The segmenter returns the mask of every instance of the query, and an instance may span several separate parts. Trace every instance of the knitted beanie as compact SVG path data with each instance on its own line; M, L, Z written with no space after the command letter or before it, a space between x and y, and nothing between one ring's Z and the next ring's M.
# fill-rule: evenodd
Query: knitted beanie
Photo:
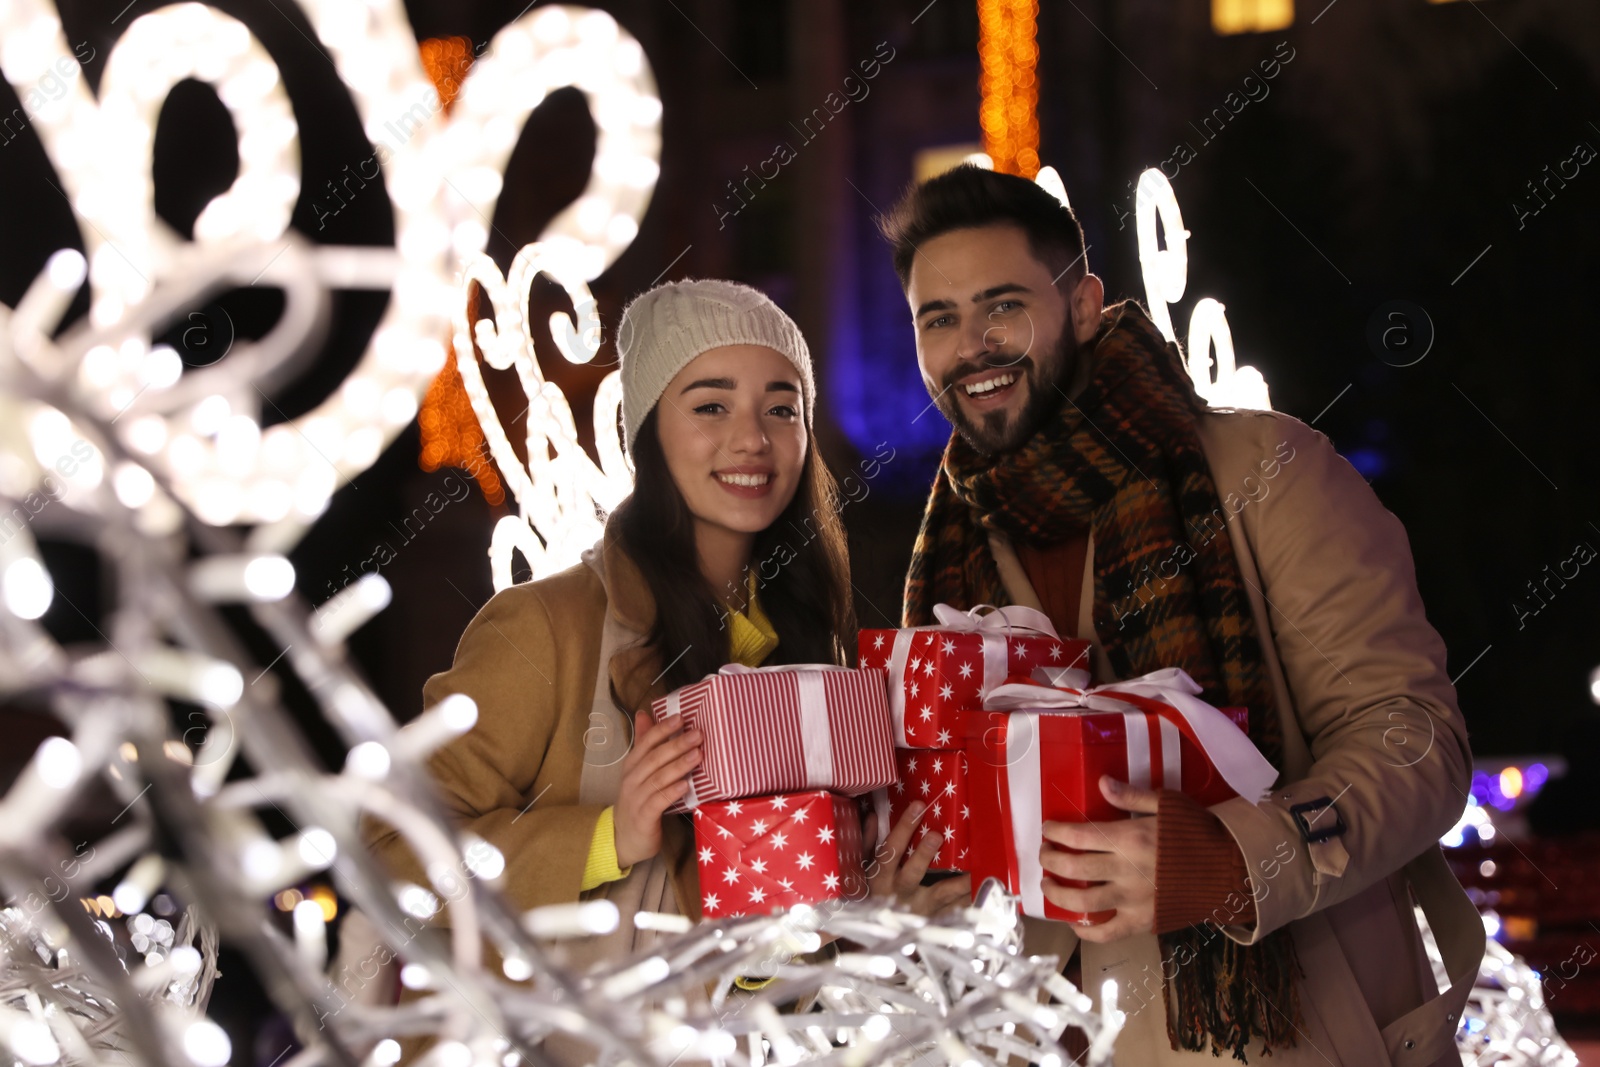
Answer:
M800 374L805 424L810 429L814 402L814 379L808 347L798 327L771 299L756 289L732 281L689 279L662 284L634 298L624 311L618 334L625 440L631 455L638 430L673 378L699 354L718 347L748 344L769 347L786 357Z

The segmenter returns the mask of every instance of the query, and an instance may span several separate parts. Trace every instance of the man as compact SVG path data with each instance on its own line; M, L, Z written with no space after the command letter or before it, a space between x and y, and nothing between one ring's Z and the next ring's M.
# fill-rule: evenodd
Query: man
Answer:
M1211 704L1249 707L1249 736L1281 774L1267 798L1236 798L1208 809L1176 792L1098 783L1110 803L1141 818L1092 824L1045 823L1041 864L1050 875L1096 883L1086 890L1046 881L1045 897L1065 909L1116 914L1095 927L1027 919L1027 950L1071 956L1081 945L1081 985L1099 995L1111 979L1128 1022L1116 1048L1118 1064L1188 1064L1221 1052L1270 1054L1277 1065L1455 1064L1454 1031L1483 950L1483 927L1436 846L1464 808L1471 760L1440 637L1425 618L1404 529L1323 435L1283 413L1211 409L1196 393L1176 350L1133 300L1103 308L1103 283L1088 271L1081 229L1069 208L1030 181L965 165L913 189L881 223L913 315L919 366L930 394L955 428L931 493L907 578L903 623L929 624L933 605L1023 604L1044 610L1062 634L1092 641L1097 684L1178 665L1194 678ZM1454 985L1439 996L1413 913L1411 893L1426 912Z

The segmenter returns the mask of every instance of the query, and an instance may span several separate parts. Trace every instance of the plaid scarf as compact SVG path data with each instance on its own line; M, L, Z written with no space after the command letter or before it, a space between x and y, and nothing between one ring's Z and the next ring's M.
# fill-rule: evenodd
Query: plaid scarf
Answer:
M927 625L935 603L1002 605L1009 602L987 541L987 530L1000 530L1018 540L1044 547L1092 530L1094 541L1093 625L1114 672L1123 679L1175 665L1189 672L1213 706L1248 706L1251 739L1274 766L1282 766L1282 739L1265 662L1240 570L1229 537L1212 535L1208 523L1224 513L1200 443L1195 418L1208 407L1195 391L1177 346L1166 341L1134 300L1107 308L1093 347L1091 378L1084 390L1015 451L995 458L981 453L952 433L916 541L905 590L904 625ZM1242 946L1203 924L1159 936L1164 957L1184 964L1164 989L1172 1048L1229 1050L1241 1061L1252 1038L1262 1039L1264 1052L1293 1045L1300 1013L1294 973L1299 970L1290 934L1280 929L1254 946ZM1170 578L1152 576L1185 543L1194 555Z

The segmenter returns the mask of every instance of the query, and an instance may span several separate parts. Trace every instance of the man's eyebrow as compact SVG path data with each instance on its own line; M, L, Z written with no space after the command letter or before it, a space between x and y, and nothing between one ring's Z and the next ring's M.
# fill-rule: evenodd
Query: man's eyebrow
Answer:
M1020 283L1006 282L974 294L971 298L971 302L980 303L1008 293L1031 294L1034 290ZM941 299L926 302L917 309L914 317L919 319L925 314L931 311L953 310L956 306L954 301Z
M697 380L686 385L680 391L680 395L694 389L701 388L723 389L728 390L736 388L736 383L734 379L723 377Z

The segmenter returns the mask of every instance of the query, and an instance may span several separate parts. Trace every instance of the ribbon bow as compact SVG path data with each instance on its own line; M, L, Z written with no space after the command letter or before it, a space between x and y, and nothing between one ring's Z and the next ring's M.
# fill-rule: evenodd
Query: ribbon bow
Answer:
M965 612L945 603L938 603L932 609L939 628L976 632L995 632L1000 633L1031 632L1057 639L1060 639L1050 619L1043 612L1020 605L997 607L983 603ZM989 613L980 615L986 608Z
M1124 713L1130 709L1162 716L1197 744L1233 791L1253 803L1259 802L1276 781L1278 773L1243 732L1220 711L1197 697L1203 690L1182 668L1169 667L1127 680L1084 689L1012 682L994 688L983 701L986 710L1100 711Z

